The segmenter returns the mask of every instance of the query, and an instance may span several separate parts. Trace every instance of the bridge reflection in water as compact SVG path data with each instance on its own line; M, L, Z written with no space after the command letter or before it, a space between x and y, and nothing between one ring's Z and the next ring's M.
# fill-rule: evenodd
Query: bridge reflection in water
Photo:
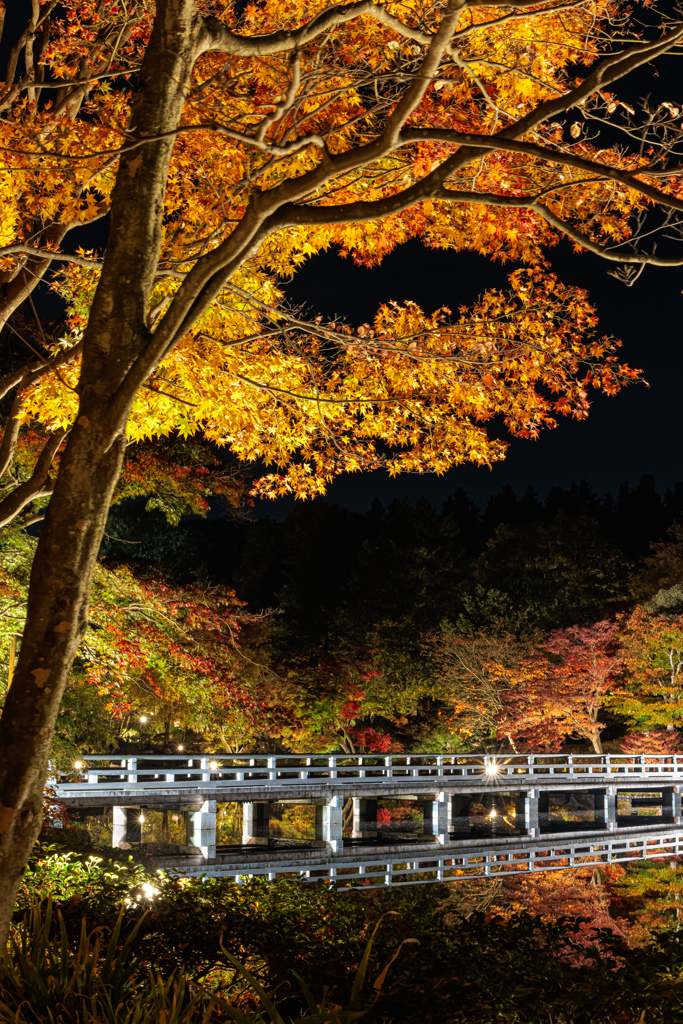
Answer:
M241 877L256 875L335 879L339 885L391 885L481 877L677 855L682 848L681 799L683 756L561 755L201 755L85 756L72 774L55 783L56 794L68 807L92 818L112 812L112 845L124 849L139 848L151 855L153 866L188 876ZM299 837L278 837L274 818L284 809L299 809ZM221 822L228 807L241 819L241 833L222 844ZM155 836L149 826L154 819L158 825Z

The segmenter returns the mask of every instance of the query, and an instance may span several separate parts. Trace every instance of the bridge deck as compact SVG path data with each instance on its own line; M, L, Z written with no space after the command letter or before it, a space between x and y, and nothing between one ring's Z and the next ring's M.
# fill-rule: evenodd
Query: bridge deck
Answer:
M181 810L186 844L149 846L152 867L193 875L227 876L292 874L302 878L333 878L345 884L400 884L565 868L575 865L677 855L683 848L681 793L683 786L683 756L563 755L199 755L86 756L72 774L54 783L56 794L68 807L85 810L113 807L113 845L129 849L142 843L142 823L148 810ZM282 802L315 804L315 838L307 848L275 849L269 845L271 804ZM379 843L378 800L416 798L423 818L411 842ZM242 845L233 849L217 846L217 804L236 802L243 805ZM576 821L556 808L568 807L567 798L584 809L588 820ZM342 820L351 797L353 805L353 838L350 842ZM482 804L491 821L481 825Z

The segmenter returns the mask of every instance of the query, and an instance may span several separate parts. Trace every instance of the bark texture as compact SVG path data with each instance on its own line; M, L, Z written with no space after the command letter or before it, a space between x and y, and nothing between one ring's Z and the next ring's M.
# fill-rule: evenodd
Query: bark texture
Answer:
M160 250L162 205L173 141L172 135L123 155L113 195L111 225L106 257L84 341L79 411L64 452L61 467L43 526L31 576L27 620L20 656L0 722L0 950L4 945L17 889L41 824L43 793L54 726L69 670L86 625L92 572L125 449L125 426L133 396L150 371L148 353L151 339L144 321ZM199 27L194 0L160 0L151 39L146 51L133 110L131 132L139 137L156 137L172 131L179 122L195 56Z

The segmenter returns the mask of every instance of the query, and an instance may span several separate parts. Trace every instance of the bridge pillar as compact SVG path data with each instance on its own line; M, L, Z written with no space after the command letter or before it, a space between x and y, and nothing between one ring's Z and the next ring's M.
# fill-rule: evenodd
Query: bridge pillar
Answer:
M672 818L675 824L680 824L681 814L681 786L673 786L662 790L662 815Z
M531 836L536 836L540 834L539 799L540 794L538 789L531 789L519 794L516 800L515 815L515 824L517 828L524 831Z
M449 796L446 792L439 792L434 799L423 799L423 834L435 836L438 843L444 844L449 842L449 833L451 829L451 810Z
M330 849L336 852L343 850L342 814L343 800L340 796L334 796L325 804L316 806L316 812L315 831L316 839L324 841Z
M196 810L187 811L187 844L201 849L202 855L205 859L215 858L216 854L216 800L207 800Z
M603 789L599 789L593 790L595 811L594 816L596 824L611 830L615 830L617 826L617 786L610 786Z
M115 806L112 808L113 817L112 847L120 847L124 844L140 843L142 839L141 807Z
M270 803L263 801L242 803L243 822L242 843L246 845L267 845L269 837L269 821Z
M378 829L377 822L377 798L359 798L353 797L353 830L352 834L354 838L372 837L376 837Z

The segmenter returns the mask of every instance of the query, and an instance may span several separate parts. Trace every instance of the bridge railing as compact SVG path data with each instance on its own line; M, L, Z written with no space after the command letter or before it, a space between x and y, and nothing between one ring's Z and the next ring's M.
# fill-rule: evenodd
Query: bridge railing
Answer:
M433 779L501 782L547 780L551 777L564 777L618 780L614 776L655 781L653 777L683 777L683 755L601 755L587 754L565 755L544 754L514 755L389 754L233 755L182 754L174 755L145 754L128 757L105 755L84 755L74 766L74 772L61 779L62 783L114 788L136 785L214 788L257 785L286 788L296 784L367 783Z
M299 878L302 882L325 879L336 882L340 890L358 887L392 887L445 881L456 882L480 878L504 878L513 875L565 870L623 862L674 857L683 854L683 834L678 830L662 831L642 836L612 837L590 835L572 841L556 840L548 844L542 840L505 849L474 849L442 852L438 849L394 853L387 849L368 851L355 858L310 860L305 864L279 863L275 857L268 863L259 864L244 860L241 864L227 861L207 866L166 867L172 872L195 876L232 877L238 883L255 876Z

